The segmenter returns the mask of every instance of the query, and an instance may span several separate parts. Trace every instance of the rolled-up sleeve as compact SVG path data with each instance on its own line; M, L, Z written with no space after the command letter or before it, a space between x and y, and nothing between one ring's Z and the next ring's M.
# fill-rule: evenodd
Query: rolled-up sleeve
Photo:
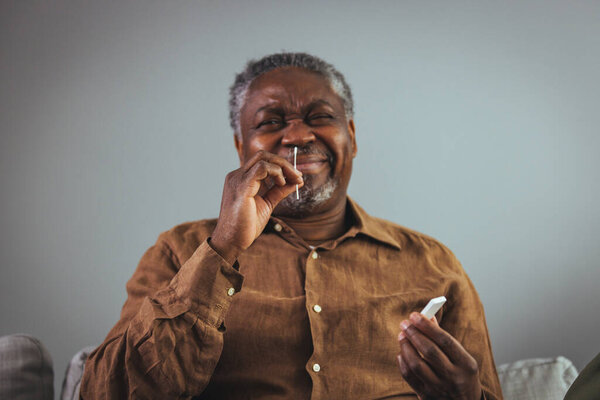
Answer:
M134 274L127 284L128 297L122 310L120 319L107 336L104 342L91 354L86 363L80 394L82 399L148 398L188 398L200 394L210 380L223 348L224 318L236 293L241 290L243 279L235 265L230 265L212 249L208 239L201 243L191 257L181 267L166 242L159 237L159 241L144 254Z

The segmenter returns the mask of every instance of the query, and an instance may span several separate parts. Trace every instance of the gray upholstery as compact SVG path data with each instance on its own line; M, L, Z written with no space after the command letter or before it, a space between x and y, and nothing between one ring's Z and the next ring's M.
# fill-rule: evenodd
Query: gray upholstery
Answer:
M53 382L53 369L51 356L41 342L32 336L24 334L16 334L0 337L0 399L23 400L52 400L54 395Z
M84 365L89 355L96 347L90 346L81 350L77 353L74 356L67 367L64 378L61 393L61 400L79 400L79 394L81 379L83 375Z
M570 386L577 376L577 371L571 361L561 356L554 358L542 358L521 360L510 364L504 364L498 367L498 372L505 400L562 400Z

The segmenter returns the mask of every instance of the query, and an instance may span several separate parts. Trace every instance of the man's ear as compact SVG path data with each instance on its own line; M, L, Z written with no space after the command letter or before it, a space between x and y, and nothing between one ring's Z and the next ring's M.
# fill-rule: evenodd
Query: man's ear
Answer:
M357 152L357 146L355 132L355 125L353 119L348 120L348 130L351 136L352 143L353 149L352 155L353 159L356 156Z
M234 142L238 155L240 162L240 166L244 165L243 164L243 146L241 137L237 134L234 134Z

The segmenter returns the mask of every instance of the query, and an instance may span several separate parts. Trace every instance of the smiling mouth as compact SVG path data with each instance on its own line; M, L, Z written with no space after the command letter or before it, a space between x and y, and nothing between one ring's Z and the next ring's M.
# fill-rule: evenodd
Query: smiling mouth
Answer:
M297 170L303 173L312 174L320 172L329 165L328 159L316 158L298 158L296 165Z

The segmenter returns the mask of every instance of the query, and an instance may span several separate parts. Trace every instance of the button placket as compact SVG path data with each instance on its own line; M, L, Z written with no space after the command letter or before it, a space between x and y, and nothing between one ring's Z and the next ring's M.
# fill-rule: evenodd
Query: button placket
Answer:
M323 350L319 344L314 342L315 336L321 336L317 333L322 331L325 322L321 313L323 311L322 306L318 303L320 299L319 294L310 289L312 285L308 285L306 288L307 295L306 300L309 313L309 319L311 326L311 334L313 337L313 353L307 367L314 375L313 380L313 385L318 385L317 381L325 377L321 363L315 362L319 357ZM311 248L310 252L307 256L307 273L316 278L322 271L321 255L316 248Z

